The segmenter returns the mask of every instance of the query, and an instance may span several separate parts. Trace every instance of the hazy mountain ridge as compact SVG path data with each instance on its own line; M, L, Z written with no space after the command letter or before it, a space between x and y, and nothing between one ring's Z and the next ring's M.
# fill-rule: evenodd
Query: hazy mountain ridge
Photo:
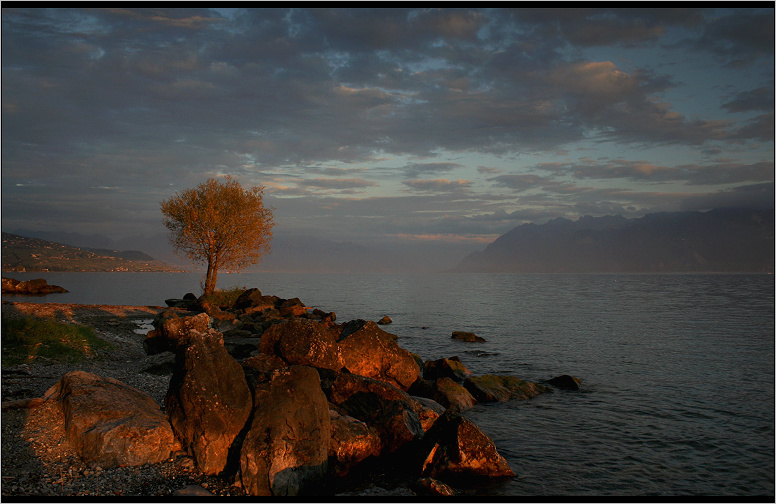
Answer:
M454 270L462 272L523 272L527 273L596 272L772 272L774 265L774 210L730 209L725 208L701 212L668 212L651 214L635 219L627 219L621 216L583 217L576 221L559 218L542 225L526 224L515 228L501 236L482 251L472 253L463 259Z
M135 251L127 251L123 252L111 250L97 251L78 248L47 240L2 232L2 271L84 271L101 272L118 271L169 272L181 270L169 266L141 252Z

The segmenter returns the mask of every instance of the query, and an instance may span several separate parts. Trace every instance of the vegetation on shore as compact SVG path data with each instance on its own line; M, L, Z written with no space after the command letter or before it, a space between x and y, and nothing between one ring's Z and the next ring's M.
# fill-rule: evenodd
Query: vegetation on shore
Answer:
M94 357L97 350L112 348L111 344L97 337L92 327L57 322L52 320L44 320L31 317L11 318L2 316L2 366L10 366L31 362L40 357L65 362L79 362L89 357Z

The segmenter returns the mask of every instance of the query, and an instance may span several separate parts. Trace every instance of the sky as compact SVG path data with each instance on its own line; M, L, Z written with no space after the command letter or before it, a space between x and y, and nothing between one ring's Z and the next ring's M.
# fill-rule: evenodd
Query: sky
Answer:
M759 9L641 8L416 9L312 8L242 9L2 9L2 228L103 234L114 239L165 233L159 202L210 177L233 176L245 186L264 185L266 203L274 208L275 236L301 236L384 248L422 251L428 261L480 249L517 225L588 215L638 217L648 213L732 206L774 208L774 8Z

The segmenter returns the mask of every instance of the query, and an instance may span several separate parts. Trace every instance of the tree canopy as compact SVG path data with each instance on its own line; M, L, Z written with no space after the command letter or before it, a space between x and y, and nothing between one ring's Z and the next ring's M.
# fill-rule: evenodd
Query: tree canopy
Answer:
M208 264L203 293L210 294L215 290L219 268L225 268L237 271L256 263L269 251L274 223L272 210L263 204L263 185L245 189L229 175L221 179L211 178L192 189L187 189L161 202L161 210L164 217L164 224L170 232L170 241L175 249L195 262Z

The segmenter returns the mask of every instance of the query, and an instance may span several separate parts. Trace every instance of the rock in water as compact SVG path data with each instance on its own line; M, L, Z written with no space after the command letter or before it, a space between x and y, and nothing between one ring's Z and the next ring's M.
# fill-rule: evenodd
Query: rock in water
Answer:
M423 377L427 380L435 380L441 378L448 377L457 382L462 382L464 379L473 374L460 360L457 356L446 359L430 360L425 362L423 368Z
M454 339L467 342L486 342L485 339L471 332L458 331L454 331L452 334L451 339Z
M472 422L459 414L449 412L439 418L423 440L423 451L424 457L421 470L422 477L438 478L443 480L460 482L458 479L512 477L514 473L507 462L497 451L494 442Z
M344 367L351 373L384 381L405 391L420 377L420 368L410 353L399 346L390 335L377 326L374 322L352 321L344 325L339 342L339 347Z
M252 407L252 397L241 366L227 352L223 345L222 335L213 329L204 333L191 331L178 346L175 367L166 397L167 414L174 431L186 450L194 456L198 467L204 474L217 474L225 470L229 448L248 420Z
M242 484L247 494L257 496L292 496L307 495L322 486L326 472L331 432L331 423L328 403L321 388L319 374L314 368L305 366L293 366L274 371L269 383L257 385L255 392L255 408L253 420L241 448L240 461Z
M69 441L84 460L104 467L133 466L158 463L168 459L171 452L178 449L173 430L156 402L141 392L114 379L82 371L73 371L65 375L46 394L47 399L60 401L65 420L65 427Z
M552 391L550 387L510 376L488 375L468 377L464 382L464 386L478 402L503 402L512 399L529 399L542 393Z
M546 381L545 383L562 390L580 390L581 380L578 378L568 375L562 375Z

